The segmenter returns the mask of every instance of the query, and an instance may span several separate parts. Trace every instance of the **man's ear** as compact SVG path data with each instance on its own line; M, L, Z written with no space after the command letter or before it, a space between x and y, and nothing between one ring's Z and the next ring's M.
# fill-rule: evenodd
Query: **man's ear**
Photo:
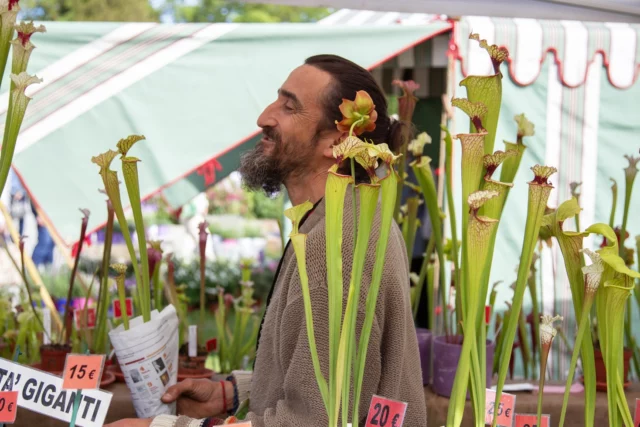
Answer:
M324 145L323 150L323 154L325 157L333 159L333 147L337 145L347 136L347 132L335 130L327 134L325 139L326 143Z

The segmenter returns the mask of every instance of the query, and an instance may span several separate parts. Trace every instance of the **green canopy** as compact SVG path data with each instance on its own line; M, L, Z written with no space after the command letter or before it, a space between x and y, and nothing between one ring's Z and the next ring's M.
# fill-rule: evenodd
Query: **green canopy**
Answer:
M98 191L102 186L97 167L90 158L114 147L118 140L131 134L144 134L148 140L137 144L131 154L140 158L141 194L147 197L162 191L172 206L180 206L215 181L235 170L241 152L253 146L257 140L256 117L275 98L277 89L293 69L313 54L332 53L346 57L370 69L423 41L451 29L449 22L436 21L427 25L367 26L325 26L310 24L181 24L47 23L47 33L34 36L36 47L28 70L45 80L31 91L33 98L24 122L14 160L14 168L30 192L32 199L49 218L58 234L67 242L75 240L79 225L78 208L88 208L92 212L90 228L95 230L106 221L104 198ZM4 88L0 105L6 106L7 94ZM4 106L0 113L0 120L7 114ZM127 201L122 184L123 200Z

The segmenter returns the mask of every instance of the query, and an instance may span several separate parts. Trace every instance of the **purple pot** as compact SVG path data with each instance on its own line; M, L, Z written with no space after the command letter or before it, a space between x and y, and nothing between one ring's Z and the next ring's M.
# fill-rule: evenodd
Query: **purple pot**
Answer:
M432 338L432 334L430 330L422 328L416 328L417 337L419 350L420 354L422 373L423 385L427 385L430 384L431 368L431 362Z
M438 336L433 339L433 352L434 356L433 365L433 379L432 388L435 393L442 396L450 397L462 348L462 336L451 336L448 343L445 336ZM495 348L495 344L487 340L486 352L487 388L491 386L492 371ZM469 394L467 394L467 399L469 398Z

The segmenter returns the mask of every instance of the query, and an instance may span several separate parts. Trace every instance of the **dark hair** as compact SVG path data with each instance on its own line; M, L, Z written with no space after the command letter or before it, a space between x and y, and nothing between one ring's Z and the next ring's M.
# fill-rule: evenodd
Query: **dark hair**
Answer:
M400 121L391 119L388 113L386 98L383 91L368 70L346 59L336 55L323 54L310 57L306 59L305 64L315 67L331 75L333 82L332 87L323 96L323 101L326 120L320 125L322 130L335 128L335 120L339 121L343 118L339 108L343 98L354 99L357 91L364 90L371 96L377 113L376 128L371 132L364 133L360 137L371 141L376 144L387 143L392 151L398 152L403 142L404 135L408 135L408 126ZM364 169L358 168L357 173L357 180L364 180L366 176Z

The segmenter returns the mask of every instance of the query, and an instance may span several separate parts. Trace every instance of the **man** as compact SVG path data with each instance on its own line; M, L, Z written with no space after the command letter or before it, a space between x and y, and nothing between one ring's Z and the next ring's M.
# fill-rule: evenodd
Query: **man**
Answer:
M398 123L390 120L384 95L369 72L347 60L333 55L322 55L308 58L303 65L294 70L279 90L277 100L266 108L257 121L263 132L263 138L254 149L243 156L240 169L246 187L273 194L285 187L294 206L310 199L314 207L299 230L307 235L307 266L316 337L322 371L326 378L328 371L328 318L326 274L324 195L327 171L335 162L331 149L346 136L334 124L342 116L338 108L343 98L354 99L357 90L365 90L372 98L378 114L375 130L361 136L376 143L387 142L392 149L397 146L402 132ZM297 266L293 249L288 245L279 266L260 334L254 372L249 380L246 373L235 373L235 382L214 382L207 380L185 381L170 388L162 399L167 403L177 401L178 413L197 418L213 417L224 418L226 412L245 397L250 387L250 411L248 418L255 427L327 426L327 416L315 378L309 348ZM411 314L407 257L400 230L394 224L390 238L366 363L359 419L365 419L372 394L376 394L409 403L404 424L408 427L426 427L426 413L416 335ZM347 197L344 214L343 267L346 300L353 250L353 229L351 199ZM153 420L124 420L111 426L208 426L220 422L212 418L202 421L160 415ZM360 308L364 305L374 263L375 245L370 245L363 275ZM375 221L371 239L378 239L379 217ZM358 315L358 325L362 324L364 309ZM361 169L358 176L366 176Z

